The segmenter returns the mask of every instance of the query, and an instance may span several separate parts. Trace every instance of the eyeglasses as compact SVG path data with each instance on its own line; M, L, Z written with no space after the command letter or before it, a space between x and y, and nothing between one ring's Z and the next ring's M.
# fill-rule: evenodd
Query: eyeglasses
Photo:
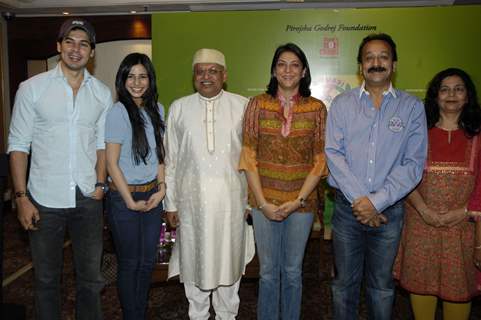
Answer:
M459 85L452 88L450 87L444 86L439 89L439 94L444 95L449 95L453 94L456 95L460 95L465 94L466 90L465 86Z
M207 69L196 69L194 70L194 74L199 77L203 76L207 73L210 76L216 76L222 72L224 70L214 68L211 68Z

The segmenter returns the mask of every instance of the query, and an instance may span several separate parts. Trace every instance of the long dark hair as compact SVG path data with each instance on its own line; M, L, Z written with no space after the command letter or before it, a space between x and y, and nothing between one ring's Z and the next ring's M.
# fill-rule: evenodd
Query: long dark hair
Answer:
M429 84L424 101L428 128L432 128L439 120L440 114L438 102L438 96L442 81L446 78L452 76L457 76L461 78L467 90L467 103L464 105L458 120L458 125L465 133L468 137L472 137L480 133L481 119L481 111L477 96L476 88L470 76L463 70L456 68L448 68L436 74Z
M165 151L163 145L162 138L165 128L164 122L162 120L159 112L157 103L158 97L155 72L151 61L147 55L140 53L131 53L124 58L119 67L116 77L115 85L119 101L124 105L129 117L132 129L132 156L135 164L139 165L141 160L145 164L147 164L147 159L151 151L149 147L145 131L145 123L140 110L125 87L125 83L132 67L138 64L143 65L147 72L149 80L149 87L142 97L143 107L150 119L153 127L156 144L156 154L160 165L164 162Z
M271 67L271 76L269 84L268 84L266 93L267 93L273 97L277 97L278 82L274 74L276 66L281 54L285 52L291 52L295 54L302 64L303 70L305 70L304 77L301 78L299 86L299 94L304 97L309 97L311 94L310 88L311 78L310 71L307 59L304 53L296 44L292 43L288 43L278 47L275 52L272 62Z

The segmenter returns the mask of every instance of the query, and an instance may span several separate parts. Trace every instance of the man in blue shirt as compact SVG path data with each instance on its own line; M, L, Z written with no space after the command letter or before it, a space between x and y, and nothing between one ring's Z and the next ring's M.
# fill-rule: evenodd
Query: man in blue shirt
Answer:
M100 270L102 247L102 200L106 177L104 131L106 110L112 105L111 91L101 82L89 74L85 67L94 54L95 44L95 32L90 23L82 19L68 19L61 27L56 45L60 56L59 64L53 70L42 73L20 84L16 97L9 131L8 146L18 220L29 234L35 281L35 318L41 320L61 320L61 305L60 284L63 260L63 241L67 229L72 243L77 287L76 304L76 319L89 320L102 319L100 293L104 283ZM27 183L27 162L31 154L29 178Z
M364 38L359 48L358 57L359 68L364 80L362 86L339 95L333 102L328 114L325 151L330 171L328 183L336 189L335 208L333 219L333 242L336 274L332 286L334 306L334 319L356 319L361 283L366 274L366 300L370 319L391 319L392 306L395 294L392 273L392 267L397 252L403 221L403 199L421 180L427 149L427 133L424 107L418 99L402 91L393 88L391 80L396 69L397 53L394 41L387 34L373 34Z

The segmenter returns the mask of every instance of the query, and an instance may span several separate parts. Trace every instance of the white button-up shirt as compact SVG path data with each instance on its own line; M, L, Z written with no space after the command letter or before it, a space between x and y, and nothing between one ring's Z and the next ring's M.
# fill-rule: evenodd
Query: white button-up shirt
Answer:
M72 208L76 206L75 197L75 186L79 187L83 194L87 196L94 192L96 180L95 166L97 161L96 150L105 148L104 137L105 118L107 110L112 104L111 93L107 86L95 78L85 69L84 74L84 79L75 97L72 89L58 64L55 69L37 75L21 83L16 95L8 139L8 153L15 151L31 153L31 157L28 189L35 201L44 206L54 208Z

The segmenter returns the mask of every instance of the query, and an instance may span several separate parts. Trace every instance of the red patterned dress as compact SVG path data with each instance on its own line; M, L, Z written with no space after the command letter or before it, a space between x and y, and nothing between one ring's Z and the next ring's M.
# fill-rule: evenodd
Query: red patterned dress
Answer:
M476 269L473 262L474 230L474 224L467 219L452 227L443 227L437 228L426 224L414 207L406 203L405 223L399 250L394 267L394 277L400 281L400 285L408 291L416 294L436 296L444 300L456 302L467 302L478 293L476 286ZM463 130L447 131L434 127L428 131L429 144L427 161L422 180L417 190L423 198L428 207L434 210L442 211L463 208L468 202L473 190L477 173L479 169L480 137L476 136L471 139L465 137Z

